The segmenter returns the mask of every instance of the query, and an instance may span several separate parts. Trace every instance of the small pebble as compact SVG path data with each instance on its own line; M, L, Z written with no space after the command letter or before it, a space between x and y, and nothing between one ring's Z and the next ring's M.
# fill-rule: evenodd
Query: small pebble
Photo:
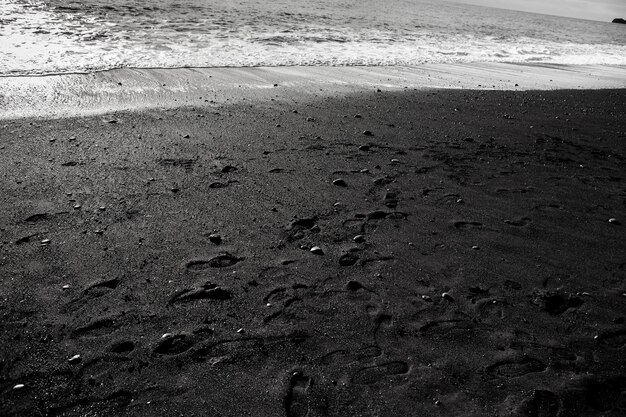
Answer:
M436 406L440 406L441 405L441 401L440 400L436 400L435 403Z
M13 390L19 390L24 388L26 386L23 384L17 384L13 386Z
M80 209L82 207L80 203L79 205L78 203L76 204L72 207L76 210Z
M357 243L361 243L365 241L365 236L363 235L357 235L353 237L353 241Z
M480 249L479 246L475 245L471 247L473 248L471 249L475 250L479 250Z
M51 243L50 239L44 239L40 241L40 243L42 246L49 245Z
M315 246L310 249L311 254L312 253L318 255L323 255L324 253L323 251L320 247L316 246Z
M101 211L105 211L106 209L106 207L102 206L101 205L98 209Z
M421 297L424 301L431 302L432 302L432 298L430 296L426 295L422 295Z
M397 164L401 162L399 160L394 158L393 160L392 158L390 162L393 164Z
M615 218L610 218L608 221L609 223L614 224L620 224L618 220Z
M246 332L245 331L243 328L239 328L237 331L237 333L241 334Z
M363 135L369 136L373 136L373 133L371 131L367 130L365 130L364 132L363 130Z
M464 200L460 198L456 200L457 201L455 202L460 204L464 202Z
M336 179L332 181L332 184L336 186L346 187L347 185L347 183L342 179Z
M362 169L358 172L363 173L369 173L369 169Z
M171 337L173 335L170 333L164 333L161 337L161 339L163 339Z
M447 292L445 292L441 294L441 297L446 300L452 302L454 302L454 298Z
M62 287L63 290L66 290L70 288L70 285L68 284L64 285Z
M72 364L79 363L81 360L81 356L78 354L73 356L67 361Z
M372 148L368 145L362 145L357 148L361 151L368 151Z

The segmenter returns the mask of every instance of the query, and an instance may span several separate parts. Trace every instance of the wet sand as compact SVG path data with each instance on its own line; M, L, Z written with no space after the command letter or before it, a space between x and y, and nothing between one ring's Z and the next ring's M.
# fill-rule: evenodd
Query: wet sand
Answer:
M210 107L254 101L279 100L291 102L329 98L342 94L352 94L378 90L393 91L432 89L459 89L513 91L567 89L626 89L626 66L490 63L451 64L427 64L419 66L367 67L265 67L239 68L119 69L99 72L19 77L0 77L0 120L29 117L72 117L126 110L170 109L191 106Z
M363 415L528 416L619 416L626 410L626 241L623 234L626 221L626 90L489 91L457 90L379 91L369 92L254 100L173 109L117 112L81 118L4 120L0 126L0 233L0 393L1 415L119 416L359 416Z

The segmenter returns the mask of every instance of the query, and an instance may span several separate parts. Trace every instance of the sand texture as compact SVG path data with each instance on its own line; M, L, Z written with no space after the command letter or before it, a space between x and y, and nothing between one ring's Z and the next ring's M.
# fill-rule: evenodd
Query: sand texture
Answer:
M626 90L499 91L439 90L392 92L383 89L359 94L342 94L316 99L256 100L194 108L114 113L84 118L11 120L0 123L0 416L522 416L526 417L623 416L626 411Z

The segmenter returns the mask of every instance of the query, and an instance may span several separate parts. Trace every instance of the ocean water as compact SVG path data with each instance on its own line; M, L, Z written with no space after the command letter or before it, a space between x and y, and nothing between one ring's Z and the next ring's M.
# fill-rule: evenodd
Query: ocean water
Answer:
M148 2L136 0L3 0L0 4L0 75L20 75L83 72L120 68L295 66L417 65L426 63L475 62L524 62L583 65L590 64L626 65L626 25L557 17L428 0L152 0Z

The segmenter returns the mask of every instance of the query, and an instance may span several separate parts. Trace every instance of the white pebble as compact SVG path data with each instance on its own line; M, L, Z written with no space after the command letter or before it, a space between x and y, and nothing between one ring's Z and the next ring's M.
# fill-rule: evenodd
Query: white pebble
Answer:
M239 328L237 331L237 333L241 333L240 334L245 332L246 331L242 328Z
M65 290L70 288L70 285L68 284L66 284L62 286L62 289Z
M40 244L43 245L49 245L51 241L49 240L51 239L45 239L41 240Z
M78 354L73 356L67 361L70 363L77 363L81 361L81 356Z
M167 338L172 336L172 334L170 333L165 333L160 337L163 339Z
M19 390L24 388L26 386L23 384L17 384L13 386L13 390Z
M445 292L441 294L441 296L442 298L447 300L451 302L454 302L454 298L447 292Z
M615 218L611 218L607 221L610 223L614 224L618 223L618 220Z
M479 250L480 249L479 246L475 245L471 247L473 248L471 249L475 250Z
M323 251L320 247L316 246L315 246L310 249L311 254L312 253L318 255L323 255L324 253Z

